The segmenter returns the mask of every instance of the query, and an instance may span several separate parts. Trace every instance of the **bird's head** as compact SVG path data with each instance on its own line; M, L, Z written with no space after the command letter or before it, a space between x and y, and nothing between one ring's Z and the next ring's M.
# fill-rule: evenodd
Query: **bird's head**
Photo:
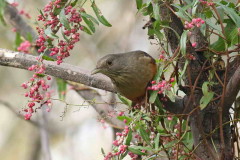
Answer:
M101 73L111 78L118 76L123 68L124 64L123 63L124 61L121 56L118 55L120 54L109 54L100 59L97 63L96 67L92 72L91 74Z

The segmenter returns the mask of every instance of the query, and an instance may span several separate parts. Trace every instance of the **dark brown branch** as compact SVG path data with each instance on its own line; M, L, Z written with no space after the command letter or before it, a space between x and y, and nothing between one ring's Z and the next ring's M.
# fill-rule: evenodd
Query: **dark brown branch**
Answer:
M240 67L239 65L235 72L232 76L227 85L226 89L226 93L224 99L224 112L222 113L228 113L229 108L230 108L235 100L238 93L240 89Z

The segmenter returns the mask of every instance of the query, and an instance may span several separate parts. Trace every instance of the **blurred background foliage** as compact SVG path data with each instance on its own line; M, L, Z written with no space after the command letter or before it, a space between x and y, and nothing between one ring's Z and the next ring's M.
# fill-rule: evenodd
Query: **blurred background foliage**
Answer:
M89 70L93 69L98 59L106 54L117 53L134 50L143 50L156 57L158 46L150 43L147 35L147 31L142 28L147 21L147 17L142 17L137 11L135 1L123 0L97 0L98 6L112 25L113 26L109 28L102 25L96 28L96 33L91 36L82 32L81 39L69 57L65 62L85 68ZM61 118L66 105L59 101L54 101L51 112L47 113L47 127L49 131L51 155L53 160L95 160L102 159L101 151L101 147L107 152L111 150L112 141L113 131L111 127L104 128L99 121L99 117L95 110L89 106L84 107L72 106L68 107L66 114ZM0 160L11 160L15 159L22 160L33 160L42 159L41 155L40 140L40 133L37 127L27 121L20 118L8 107L0 104ZM17 113L27 102L23 95L24 91L20 86L24 81L28 80L31 75L30 72L13 68L0 66L0 100L8 103ZM10 2L19 2L19 8L30 14L31 19L26 19L33 28L37 27L36 18L39 13L38 9L43 8L48 1L44 0L31 1L31 0L18 1L8 1ZM4 48L14 50L15 33L11 29L11 25L5 26L0 25L0 48ZM66 95L66 102L73 104L82 104L83 100L69 86ZM101 92L106 99L110 96L105 92ZM33 117L36 121L41 114L37 114ZM84 9L91 11L90 4Z

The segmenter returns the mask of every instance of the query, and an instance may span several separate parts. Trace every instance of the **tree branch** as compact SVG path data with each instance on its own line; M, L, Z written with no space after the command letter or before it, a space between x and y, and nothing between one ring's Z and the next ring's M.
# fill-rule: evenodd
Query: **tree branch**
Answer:
M37 35L34 30L33 30L31 26L29 26L21 16L16 8L8 4L7 4L4 11L4 17L6 21L7 22L13 27L17 30L16 31L20 33L21 35L22 36L26 38L30 35L32 36L33 40L36 40L37 36Z
M240 66L238 66L238 67L232 76L227 85L226 89L226 93L224 99L224 112L222 113L228 113L229 108L230 108L235 100L238 93L240 89Z
M96 75L92 76L89 71L85 71L85 70L80 68L66 63L62 63L61 65L57 65L56 62L52 61L47 61L43 60L44 66L45 64L46 69L45 73L49 75L67 80L76 82L81 83L85 85L101 89L112 92L115 92L112 83L109 78L106 77L102 75ZM34 56L18 52L16 52L0 48L0 65L13 67L27 70L31 65L33 65L37 64L36 56Z
M116 118L118 116L116 112L113 108L114 103L112 105L105 102L104 102L99 94L100 93L95 92L92 90L75 90L77 91L79 95L81 95L84 99L89 100L95 99L96 102L98 102L90 105L93 106L93 107L99 114L103 119L113 127L119 129L124 129L125 124L121 121Z

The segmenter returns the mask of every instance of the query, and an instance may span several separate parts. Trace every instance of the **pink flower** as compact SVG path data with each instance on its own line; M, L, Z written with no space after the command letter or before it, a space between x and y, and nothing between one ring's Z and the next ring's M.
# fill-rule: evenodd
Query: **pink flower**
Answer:
M29 53L30 47L31 47L31 43L29 41L25 41L23 42L22 42L18 48L17 49L17 50L25 53Z

